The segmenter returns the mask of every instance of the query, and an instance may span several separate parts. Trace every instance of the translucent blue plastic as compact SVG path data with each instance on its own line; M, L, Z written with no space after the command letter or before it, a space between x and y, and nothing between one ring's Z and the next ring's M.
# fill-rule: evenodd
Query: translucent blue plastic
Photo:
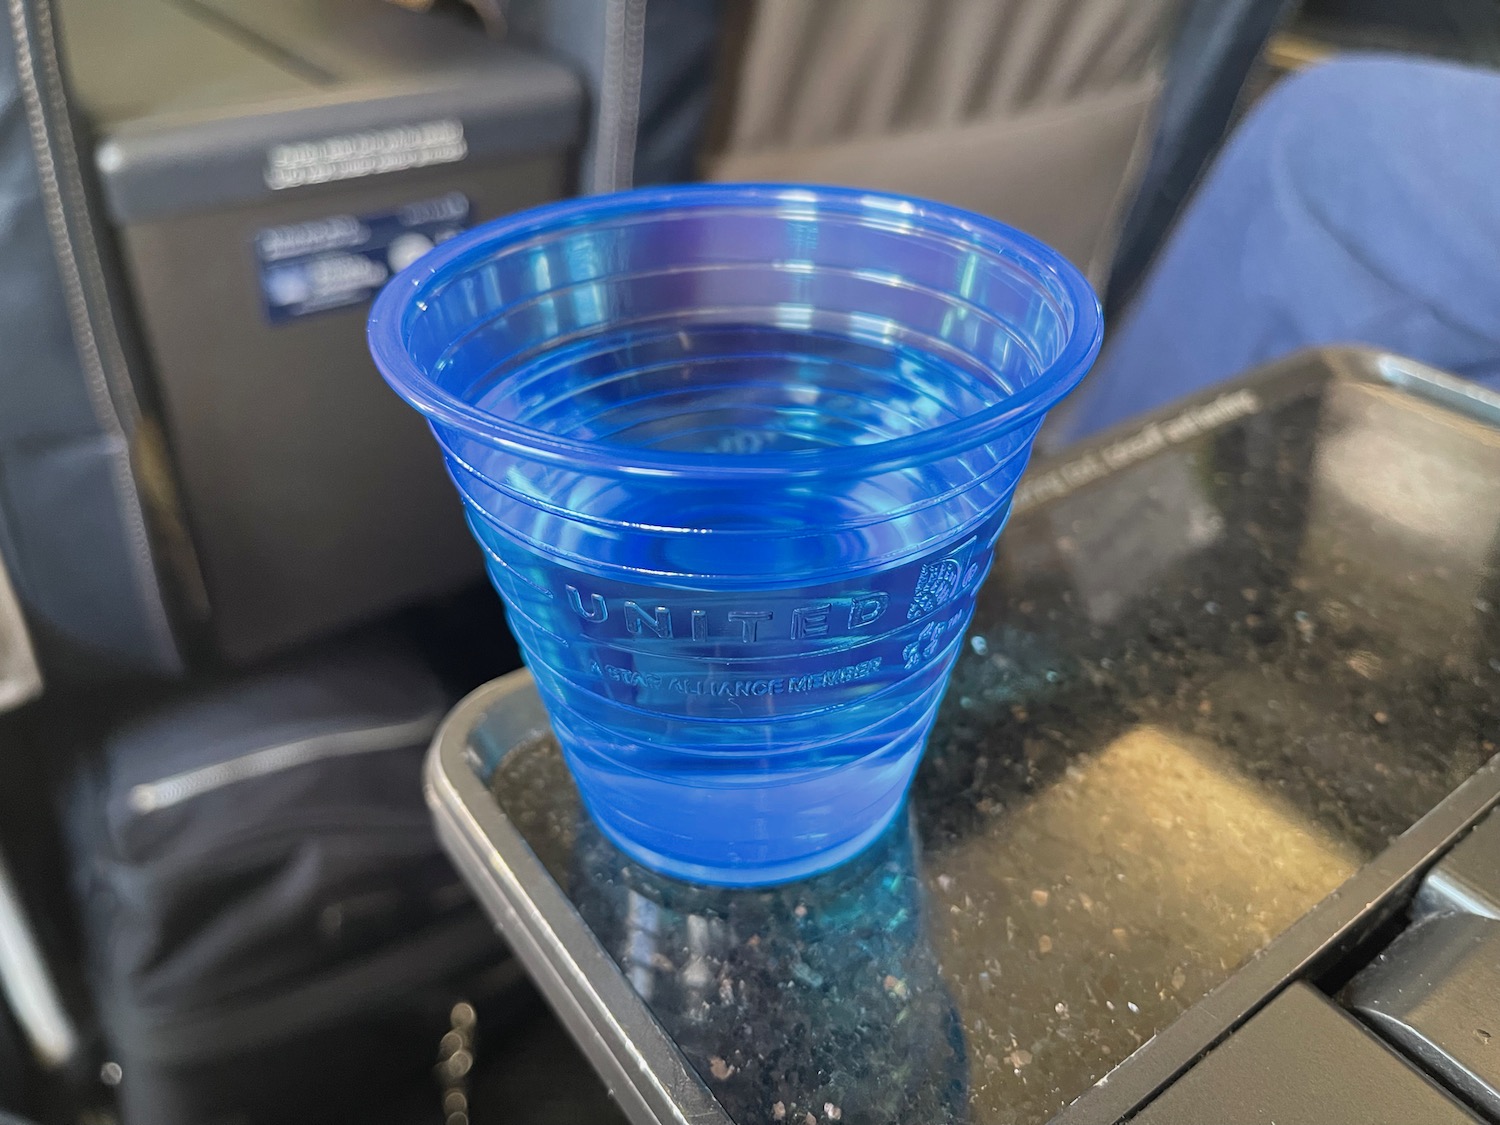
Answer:
M443 245L389 283L371 313L370 347L394 390L430 418L586 806L606 834L637 860L679 878L722 884L768 883L812 875L871 843L900 808L1042 416L1083 377L1100 344L1099 306L1085 279L1053 250L999 223L937 204L849 189L699 184L551 204L480 228Z

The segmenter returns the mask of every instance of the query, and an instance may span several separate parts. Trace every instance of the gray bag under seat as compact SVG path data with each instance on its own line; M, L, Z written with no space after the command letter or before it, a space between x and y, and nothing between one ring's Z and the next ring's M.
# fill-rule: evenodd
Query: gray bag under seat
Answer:
M380 1121L404 1097L438 1098L429 1076L452 1003L507 993L504 1012L514 1010L523 978L436 843L420 784L421 758L452 698L413 649L384 635L331 644L278 666L186 695L118 728L76 788L71 811L71 850L93 988L109 1059L120 1066L120 1105L125 1125L244 1125L329 1120L330 1095L339 1120Z

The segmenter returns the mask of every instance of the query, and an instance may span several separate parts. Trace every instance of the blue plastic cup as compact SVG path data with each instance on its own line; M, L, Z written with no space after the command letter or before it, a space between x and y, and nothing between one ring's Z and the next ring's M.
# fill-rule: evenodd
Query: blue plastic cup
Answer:
M393 280L376 301L368 332L374 358L395 391L429 418L585 805L604 834L639 862L683 879L730 885L770 884L831 868L875 840L901 806L1042 418L1088 371L1103 333L1098 303L1085 278L1052 249L994 220L921 200L829 187L693 185L599 196L544 206L476 229L437 248Z

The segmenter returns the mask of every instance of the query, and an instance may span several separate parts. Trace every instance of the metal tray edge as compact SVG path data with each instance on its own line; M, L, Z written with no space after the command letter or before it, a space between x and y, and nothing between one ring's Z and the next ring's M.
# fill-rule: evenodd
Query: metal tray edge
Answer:
M1424 873L1500 801L1500 755L1494 756L1388 846L1266 946L1264 950L1105 1075L1052 1119L1050 1125L1112 1125L1133 1115L1294 981L1313 976L1406 904Z
M450 714L436 733L424 769L425 790L441 842L536 984L628 1116L639 1125L734 1125L565 897L466 761L467 735L494 695L517 688L510 676L471 692ZM524 671L511 675L530 678Z

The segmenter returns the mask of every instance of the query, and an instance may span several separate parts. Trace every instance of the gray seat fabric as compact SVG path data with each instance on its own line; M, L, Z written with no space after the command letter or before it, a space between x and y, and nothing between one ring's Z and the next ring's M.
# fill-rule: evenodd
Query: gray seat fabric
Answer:
M0 552L49 677L77 678L126 673L176 673L182 659L159 579L140 467L160 460L142 416L106 292L104 275L89 218L66 108L48 0L17 0L9 5L8 49L0 52L0 337ZM158 478L156 493L169 494L169 484Z
M1107 273L1122 209L1132 192L1161 83L1161 66L1184 0L755 0L746 36L725 145L709 162L711 178L831 182L928 196L996 216L1051 242L1101 282Z

